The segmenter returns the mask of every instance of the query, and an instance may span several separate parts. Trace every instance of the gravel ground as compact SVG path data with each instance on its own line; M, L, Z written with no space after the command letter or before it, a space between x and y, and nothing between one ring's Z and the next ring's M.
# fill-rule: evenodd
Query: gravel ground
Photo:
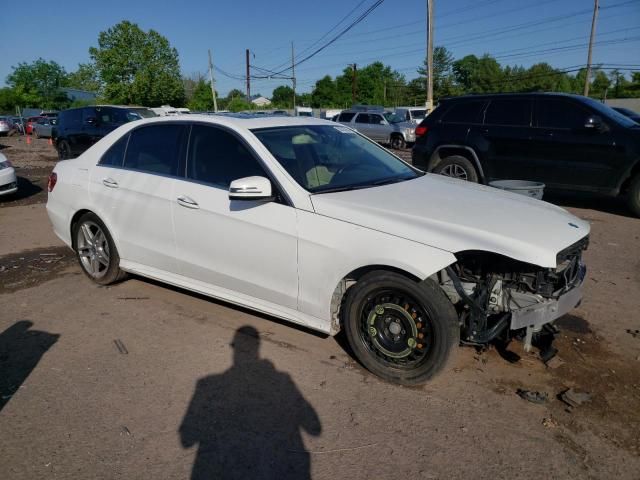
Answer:
M223 469L225 478L469 478L603 478L638 479L640 461L640 220L627 215L618 202L562 197L550 198L592 224L592 238L586 258L589 267L585 300L580 307L559 321L561 332L555 343L560 352L549 368L514 342L509 353L461 348L445 372L423 388L405 388L387 384L363 370L350 355L343 337L327 338L262 315L137 277L110 287L97 287L83 275L73 256L51 232L44 208L47 174L55 163L55 153L44 139L26 145L22 139L1 138L0 149L17 166L22 185L34 186L14 198L0 201L0 478L216 478L205 473ZM589 400L573 408L560 399L566 390L589 394ZM529 402L516 394L519 389L547 395L542 404Z

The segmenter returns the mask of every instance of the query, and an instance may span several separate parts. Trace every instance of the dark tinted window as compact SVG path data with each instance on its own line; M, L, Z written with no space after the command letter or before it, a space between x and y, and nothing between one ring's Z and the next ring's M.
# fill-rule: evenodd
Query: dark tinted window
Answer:
M82 121L82 109L74 109L70 110L64 111L60 113L59 118L61 126L68 127L66 128L79 126Z
M586 118L590 115L589 111L572 102L566 101L559 99L543 98L538 100L537 115L537 123L539 127L548 128L577 129L583 128L585 123Z
M385 122L383 118L382 115L378 114L370 114L369 117L369 123L378 125Z
M117 166L122 166L127 145L127 142L129 138L129 134L127 134L120 139L108 149L102 157L99 163L100 165Z
M356 118L355 123L367 124L370 123L370 115L365 113L360 113Z
M527 99L508 99L495 99L491 101L485 113L484 123L494 125L517 126L526 126L530 125L531 119L531 101Z
M265 172L256 159L238 138L223 129L201 125L193 125L191 133L187 163L187 178L227 188L231 181L250 176L266 176Z
M485 104L483 101L472 101L470 102L462 102L456 103L446 111L442 118L442 122L453 123L479 123L481 114Z
M183 149L183 140L187 129L186 125L171 124L167 125L157 125L142 127L131 132L126 152L124 167L149 172L176 176L180 160L180 153Z
M351 112L344 112L346 113L341 113L338 118L338 121L341 122L350 122L353 118L355 115L355 113Z

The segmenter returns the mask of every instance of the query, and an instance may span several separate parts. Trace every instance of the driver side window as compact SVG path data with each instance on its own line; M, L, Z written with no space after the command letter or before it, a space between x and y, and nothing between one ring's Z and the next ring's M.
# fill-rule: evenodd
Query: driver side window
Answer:
M187 160L187 178L227 189L231 181L250 176L259 176L266 177L265 171L245 145L234 135L220 128L196 124L192 127Z

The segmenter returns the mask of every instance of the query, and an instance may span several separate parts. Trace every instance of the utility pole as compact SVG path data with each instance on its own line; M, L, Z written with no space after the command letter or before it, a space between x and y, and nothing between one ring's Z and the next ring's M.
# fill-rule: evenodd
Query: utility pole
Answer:
M434 18L433 16L434 0L427 0L427 78L427 90L426 109L429 113L433 108L433 28Z
M357 75L357 64L353 62L352 66L353 70L352 83L352 105L356 105L356 95Z
M588 52L587 66L585 83L584 90L584 96L588 96L589 92L589 88L591 73L592 51L593 44L595 35L596 24L599 7L599 0L594 0L594 9L591 28L590 38Z
M246 49L246 92L247 102L251 102L250 81L250 68L249 53L249 49Z
M292 73L292 78L293 100L293 110L294 110L293 114L295 115L296 99L296 82L295 71L294 50L294 44L292 40L291 45L291 51Z
M210 84L212 93L214 109L214 112L217 112L217 101L215 89L215 83L213 77L213 65L211 51L209 48L208 52L209 62L209 70Z

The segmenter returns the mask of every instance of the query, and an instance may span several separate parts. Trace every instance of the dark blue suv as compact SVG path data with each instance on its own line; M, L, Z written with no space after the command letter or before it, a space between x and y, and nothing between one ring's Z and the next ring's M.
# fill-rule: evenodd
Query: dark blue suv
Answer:
M499 179L518 179L544 182L549 190L579 191L611 196L624 196L633 212L640 217L640 125L598 101L578 95L546 93L473 95L445 99L416 128L417 139L412 151L413 164L420 169L481 183Z

